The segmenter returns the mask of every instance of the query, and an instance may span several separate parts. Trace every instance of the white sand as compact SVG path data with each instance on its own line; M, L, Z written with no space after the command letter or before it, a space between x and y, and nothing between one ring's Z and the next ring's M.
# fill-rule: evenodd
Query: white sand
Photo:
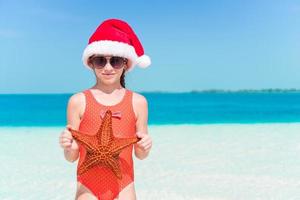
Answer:
M179 200L184 199L193 200L197 199L212 200L270 200L287 200L300 199L300 124L296 123L289 124L251 124L247 125L231 124L209 125L194 125L150 126L149 131L153 138L154 144L151 154L147 159L142 161L135 159L135 172L137 197L142 200L165 199ZM61 150L58 144L58 136L63 127L47 128L30 127L8 128L2 127L0 131L0 199L29 199L53 199L62 200L74 198L76 184L75 172L76 164L65 161Z

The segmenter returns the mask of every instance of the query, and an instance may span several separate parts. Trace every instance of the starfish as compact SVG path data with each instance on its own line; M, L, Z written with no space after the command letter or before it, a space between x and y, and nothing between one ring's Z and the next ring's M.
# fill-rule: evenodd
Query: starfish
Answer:
M92 168L99 165L107 167L112 170L112 171L118 179L122 178L119 162L119 155L123 149L139 141L141 139L136 137L132 138L115 138L113 134L112 123L112 112L109 110L107 110L104 116L100 127L96 135L86 134L70 128L69 129L72 134L73 138L74 138L86 148L87 152L85 160L81 164L78 169L78 174L80 175Z

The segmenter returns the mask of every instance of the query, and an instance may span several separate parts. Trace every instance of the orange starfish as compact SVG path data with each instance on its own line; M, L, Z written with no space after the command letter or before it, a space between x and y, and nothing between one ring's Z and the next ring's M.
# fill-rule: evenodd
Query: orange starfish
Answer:
M87 152L86 157L82 164L79 166L78 173L80 175L84 173L88 170L95 166L100 165L110 168L119 180L122 178L119 162L119 155L123 149L139 141L140 139L136 137L134 138L116 138L113 136L112 121L112 112L109 110L107 110L104 117L101 125L96 135L92 135L79 132L70 128L69 129L71 132L73 137L86 148Z

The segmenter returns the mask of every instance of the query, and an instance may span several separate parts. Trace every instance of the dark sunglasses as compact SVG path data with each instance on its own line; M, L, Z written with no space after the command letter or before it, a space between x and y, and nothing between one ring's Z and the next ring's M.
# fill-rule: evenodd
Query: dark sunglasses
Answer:
M105 67L107 63L108 61L112 67L116 69L119 69L123 67L123 65L127 63L127 59L122 57L114 56L95 56L90 58L90 61L93 67L98 68L100 69Z

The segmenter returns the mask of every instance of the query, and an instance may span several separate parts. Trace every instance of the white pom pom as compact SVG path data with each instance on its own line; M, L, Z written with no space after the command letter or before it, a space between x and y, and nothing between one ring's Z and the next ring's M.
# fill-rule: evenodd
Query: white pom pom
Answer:
M143 55L139 57L136 59L136 64L142 68L146 68L146 67L150 66L151 62L151 61L150 57L146 55Z

